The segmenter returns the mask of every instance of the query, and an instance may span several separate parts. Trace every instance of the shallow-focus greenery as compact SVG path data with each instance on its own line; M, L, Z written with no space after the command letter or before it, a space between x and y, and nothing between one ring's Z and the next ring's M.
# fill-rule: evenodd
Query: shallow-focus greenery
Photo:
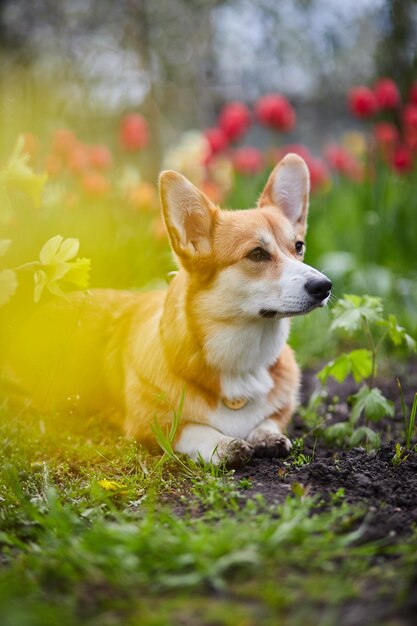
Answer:
M290 624L315 623L336 624L345 606L372 588L377 600L390 590L390 603L407 589L415 543L414 536L395 548L388 543L362 543L367 511L350 507L338 493L338 506L323 512L319 500L306 497L301 486L280 506L269 506L261 499L244 500L249 481L234 481L229 474L210 475L195 467L185 476L176 466L163 465L124 439L92 422L66 429L31 413L13 416L4 406L1 413L0 512L1 567L0 574L0 623L5 626L141 624L149 625L186 623L199 624L276 624L278 619Z

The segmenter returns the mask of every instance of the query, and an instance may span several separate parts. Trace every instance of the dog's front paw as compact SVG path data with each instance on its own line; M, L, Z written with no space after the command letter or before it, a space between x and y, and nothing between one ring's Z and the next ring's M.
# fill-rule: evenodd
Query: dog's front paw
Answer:
M246 441L239 439L235 439L228 443L221 455L221 462L224 463L227 468L238 468L250 461L254 453L254 448Z
M280 433L263 433L262 436L257 437L255 440L251 441L254 451L254 457L266 458L285 457L289 455L292 445L289 439L284 435Z

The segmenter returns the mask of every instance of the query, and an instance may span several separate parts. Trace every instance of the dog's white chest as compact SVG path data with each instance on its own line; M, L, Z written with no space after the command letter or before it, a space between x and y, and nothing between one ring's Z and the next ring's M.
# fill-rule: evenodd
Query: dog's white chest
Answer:
M233 437L245 439L254 428L263 420L280 408L276 402L272 403L269 398L274 383L268 369L278 358L287 339L289 330L288 320L283 319L274 324L246 329L240 334L234 335L233 342L226 332L221 337L217 337L210 347L218 355L222 354L221 361L224 365L221 381L222 396L229 400L244 399L248 402L240 409L233 409L221 400L215 410L211 411L208 416L208 423L224 434Z
M208 424L225 435L236 438L242 439L246 439L250 432L261 422L275 411L276 407L270 402L266 396L258 396L257 398L249 400L245 406L236 410L228 408L221 400L216 408L208 414Z

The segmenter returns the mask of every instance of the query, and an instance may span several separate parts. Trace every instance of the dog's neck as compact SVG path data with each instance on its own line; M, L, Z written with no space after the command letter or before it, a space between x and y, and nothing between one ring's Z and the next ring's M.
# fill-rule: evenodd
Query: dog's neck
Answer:
M180 272L171 283L166 299L161 324L161 330L166 356L176 370L180 370L182 375L187 379L211 388L218 395L228 398L251 398L267 394L273 388L273 382L268 370L278 359L287 341L289 332L289 319L236 319L232 321L217 320L215 316L211 319L199 320L195 312L189 308L189 284L186 272Z
M268 370L277 361L288 338L289 330L289 319L268 320L259 319L230 324L221 324L214 327L204 343L206 361L220 372L222 394L228 398L252 398L256 396L267 394L273 387L273 381Z

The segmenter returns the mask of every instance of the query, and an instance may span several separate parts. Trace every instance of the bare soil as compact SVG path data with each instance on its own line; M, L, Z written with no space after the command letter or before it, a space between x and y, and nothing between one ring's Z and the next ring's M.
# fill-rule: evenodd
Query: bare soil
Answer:
M367 451L363 448L343 449L325 443L322 439L308 432L306 426L299 416L295 416L289 430L290 439L303 437L303 453L310 461L300 467L295 466L284 459L253 459L250 464L235 471L236 479L248 478L252 486L244 492L250 497L259 493L270 503L282 501L291 491L293 483L300 483L310 495L319 494L325 503L337 492L343 488L345 498L349 503L365 505L368 509L367 529L363 540L378 539L384 537L409 533L413 525L417 523L417 453L408 449L404 454L404 460L397 465L394 459L396 442L404 444L404 426L396 378L379 380L378 385L386 396L395 403L395 417L371 425L381 436L382 444L379 450ZM349 396L357 391L358 385L350 379L343 384L330 383L328 397L322 411L325 416L329 405L332 413L328 413L328 424L347 420L349 413ZM417 388L417 362L410 362L402 377L406 404L410 407ZM315 374L311 371L304 374L302 393L304 404L318 384Z
M363 448L341 449L334 445L329 445L309 431L299 415L295 416L288 433L291 439L302 437L304 441L302 453L307 457L306 463L298 467L288 459L253 459L250 464L235 471L234 475L237 480L248 478L251 486L242 493L249 498L260 494L271 504L283 501L294 489L294 483L306 493L317 496L319 508L336 506L334 494L350 503L364 507L365 513L358 542L378 541L389 545L407 540L417 525L417 451L406 450L402 462L395 464L395 446L397 442L404 446L404 423L400 405L400 398L396 379L387 377L376 382L386 396L395 403L395 416L370 425L381 435L382 446L377 450L367 451ZM400 603L394 590L387 592L384 597L369 588L369 596L358 599L344 609L340 626L352 626L372 624L389 624L395 626L410 626L417 623L417 546L414 572ZM352 380L348 380L343 384L329 383L329 394L322 411L329 424L347 420L349 413L349 396L358 391L358 385ZM411 407L414 395L417 390L417 362L412 361L400 373L407 407ZM305 372L303 383L302 400L304 405L318 384L314 372ZM416 432L413 439L416 444Z

